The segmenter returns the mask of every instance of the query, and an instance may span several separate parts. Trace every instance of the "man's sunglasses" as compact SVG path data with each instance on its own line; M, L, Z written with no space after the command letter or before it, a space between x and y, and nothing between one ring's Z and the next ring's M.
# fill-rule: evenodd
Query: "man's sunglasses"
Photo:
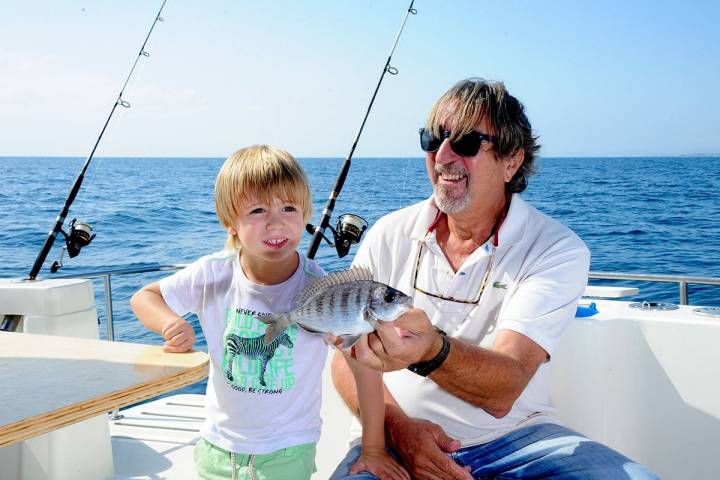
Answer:
M455 154L465 157L471 157L477 154L484 142L488 142L497 143L497 137L473 131L455 140L450 142L450 147ZM421 150L428 152L437 152L445 139L450 137L451 132L447 130L443 131L440 137L436 137L431 130L426 128L419 128Z

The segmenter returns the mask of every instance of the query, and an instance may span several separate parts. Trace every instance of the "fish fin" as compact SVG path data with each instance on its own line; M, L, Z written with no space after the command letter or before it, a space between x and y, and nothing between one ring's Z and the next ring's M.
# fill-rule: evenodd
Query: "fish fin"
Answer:
M258 319L267 325L264 338L265 345L269 345L273 341L290 325L293 323L289 314L276 314L274 315L259 316Z
M362 334L356 334L354 335L343 335L336 337L342 340L341 344L335 345L330 345L336 347L341 350L344 350L350 348L355 345L360 338L361 338Z
M363 313L363 318L374 328L372 329L376 329L378 320L379 320L372 312L372 311L368 306L364 308Z
M366 267L354 267L345 271L332 272L310 284L297 294L294 300L295 305L299 307L305 304L312 297L328 288L345 283L355 281L373 281L372 271Z
M299 323L297 325L307 332L315 334L323 334L326 333L306 326Z

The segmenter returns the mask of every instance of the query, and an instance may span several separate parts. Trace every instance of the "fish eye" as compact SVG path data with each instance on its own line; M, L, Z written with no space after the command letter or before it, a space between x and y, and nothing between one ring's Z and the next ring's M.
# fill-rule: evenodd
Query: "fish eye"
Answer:
M395 300L397 296L397 292L395 290L387 289L385 293L383 298L386 303L390 303L394 301Z

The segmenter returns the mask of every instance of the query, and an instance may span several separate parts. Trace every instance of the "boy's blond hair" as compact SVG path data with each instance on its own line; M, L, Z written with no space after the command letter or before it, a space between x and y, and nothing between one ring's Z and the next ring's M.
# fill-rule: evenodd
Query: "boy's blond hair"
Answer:
M215 203L217 215L222 225L227 229L231 227L240 214L243 207L251 199L270 204L276 199L298 203L302 211L306 223L312 214L312 205L310 189L306 174L291 154L281 149L265 145L255 145L238 150L229 156L220 169L215 184ZM237 237L228 233L225 248L238 251L241 247Z

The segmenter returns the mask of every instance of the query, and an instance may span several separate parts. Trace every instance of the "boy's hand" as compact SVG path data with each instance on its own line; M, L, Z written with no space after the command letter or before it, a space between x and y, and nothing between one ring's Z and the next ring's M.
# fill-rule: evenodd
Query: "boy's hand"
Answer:
M355 464L350 468L349 473L351 475L365 471L370 473L382 480L410 480L410 477L406 470L400 465L383 449L374 450L364 449Z
M165 340L163 348L164 352L180 353L189 351L195 343L195 335L192 326L184 319L180 317L176 317L167 323L162 329L161 334Z

